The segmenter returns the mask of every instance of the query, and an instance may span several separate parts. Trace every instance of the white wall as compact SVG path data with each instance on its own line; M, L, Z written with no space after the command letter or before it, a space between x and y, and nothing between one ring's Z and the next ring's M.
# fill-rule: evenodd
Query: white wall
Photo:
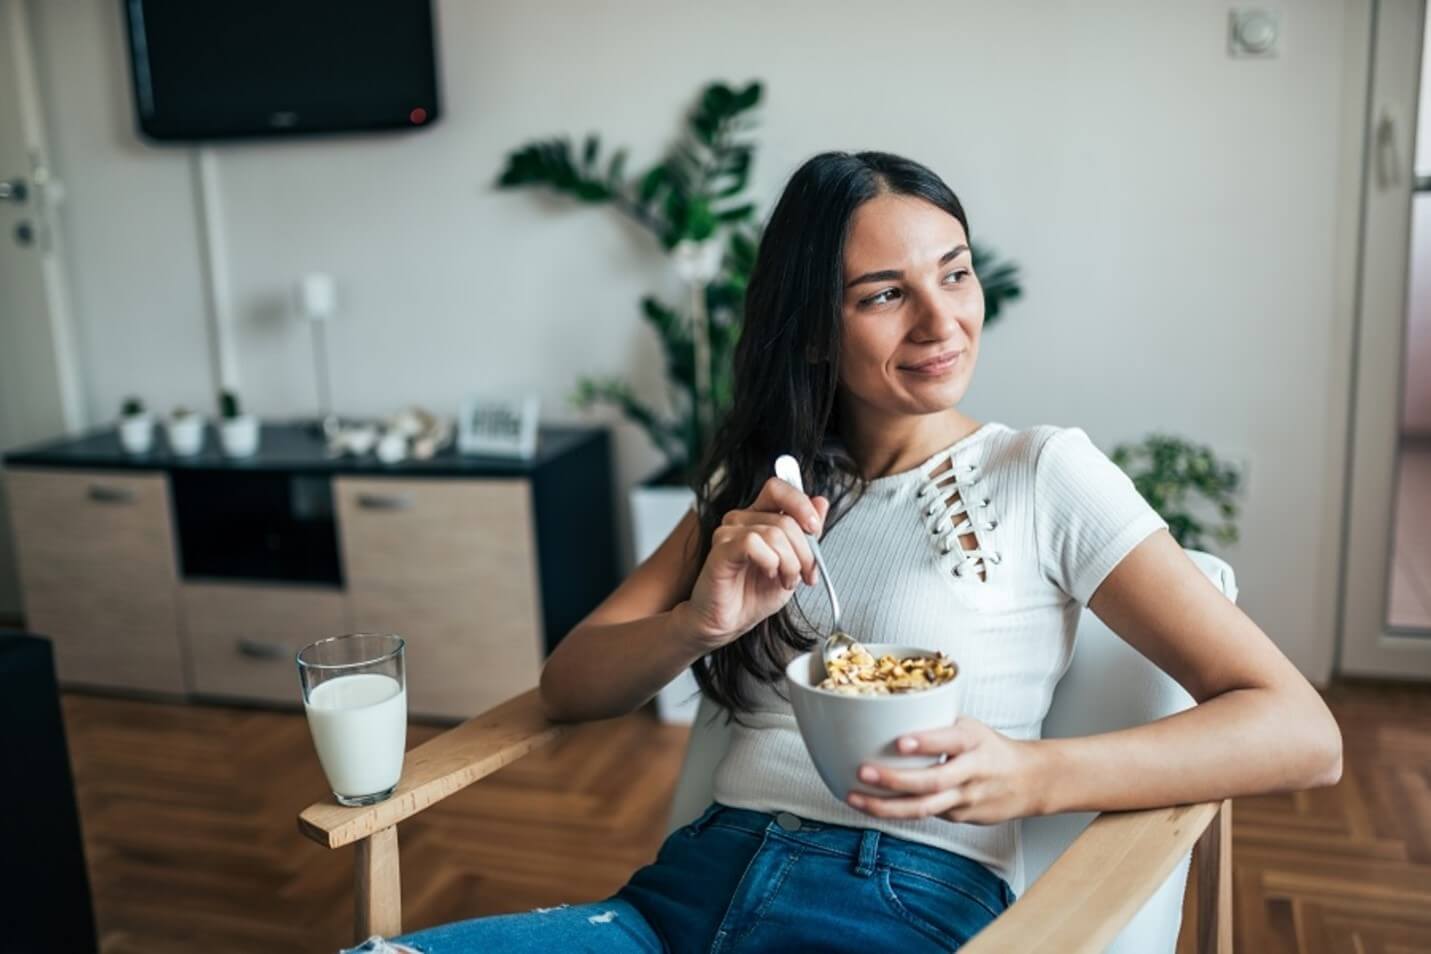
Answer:
M819 150L877 148L908 154L941 172L968 206L974 232L1023 264L1027 296L988 337L967 411L1020 426L1041 422L1082 425L1106 448L1159 427L1197 439L1252 464L1244 543L1233 552L1246 608L1311 678L1328 674L1335 622L1310 595L1332 591L1339 538L1340 472L1345 354L1335 347L1349 318L1337 307L1339 148L1342 141L1346 3L1328 0L1286 5L1284 55L1268 62L1227 58L1226 4L1209 0L981 4L976 2L796 3L753 0L681 7L656 0L599 6L573 0L439 3L447 117L423 134L219 147L245 396L264 415L306 414L313 404L305 329L274 316L292 279L306 269L337 275L345 305L333 332L336 400L347 413L383 412L410 401L451 409L465 391L537 388L551 417L569 415L564 398L581 372L619 373L656 386L655 347L637 316L638 296L670 285L651 241L610 212L490 188L508 150L538 135L595 130L633 149L631 169L657 157L697 88L714 77L767 82L755 189L765 211L797 164ZM141 145L133 131L118 5L104 0L32 1L58 163L69 184L68 227L92 416L106 419L131 390L160 405L211 403L189 165L183 150ZM657 460L629 431L621 444L621 479L631 481Z

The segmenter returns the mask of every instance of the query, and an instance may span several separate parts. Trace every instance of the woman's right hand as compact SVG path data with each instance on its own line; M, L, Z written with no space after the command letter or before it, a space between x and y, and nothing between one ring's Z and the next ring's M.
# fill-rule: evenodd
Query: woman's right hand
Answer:
M685 606L695 637L710 651L731 642L786 605L801 580L813 586L818 576L806 532L820 536L830 503L822 496L811 498L774 476L767 481L754 503L747 509L729 511L713 534L712 547Z

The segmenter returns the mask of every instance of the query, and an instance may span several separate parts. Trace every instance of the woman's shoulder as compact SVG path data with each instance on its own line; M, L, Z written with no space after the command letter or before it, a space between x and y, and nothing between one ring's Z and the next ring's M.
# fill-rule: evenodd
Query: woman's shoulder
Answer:
M1035 425L1019 429L995 422L985 426L989 431L985 456L988 464L1037 466L1047 449L1052 445L1060 452L1067 448L1092 444L1083 428L1048 424Z

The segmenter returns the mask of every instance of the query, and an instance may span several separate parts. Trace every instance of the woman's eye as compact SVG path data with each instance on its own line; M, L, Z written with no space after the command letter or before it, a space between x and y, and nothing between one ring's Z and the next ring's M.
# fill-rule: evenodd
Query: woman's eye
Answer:
M860 300L859 304L865 307L883 304L889 300L886 296L899 294L899 290L894 288L884 290L870 297ZM971 269L961 268L950 272L946 277L946 281L951 277L958 276L952 283L956 284L960 283L971 274Z

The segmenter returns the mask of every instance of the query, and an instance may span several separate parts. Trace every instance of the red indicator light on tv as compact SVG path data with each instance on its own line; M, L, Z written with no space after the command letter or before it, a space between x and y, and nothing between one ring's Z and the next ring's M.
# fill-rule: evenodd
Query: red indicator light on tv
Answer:
M423 124L428 119L428 113L426 109L421 107L416 107L411 110L409 114L409 119L412 124L417 125Z

